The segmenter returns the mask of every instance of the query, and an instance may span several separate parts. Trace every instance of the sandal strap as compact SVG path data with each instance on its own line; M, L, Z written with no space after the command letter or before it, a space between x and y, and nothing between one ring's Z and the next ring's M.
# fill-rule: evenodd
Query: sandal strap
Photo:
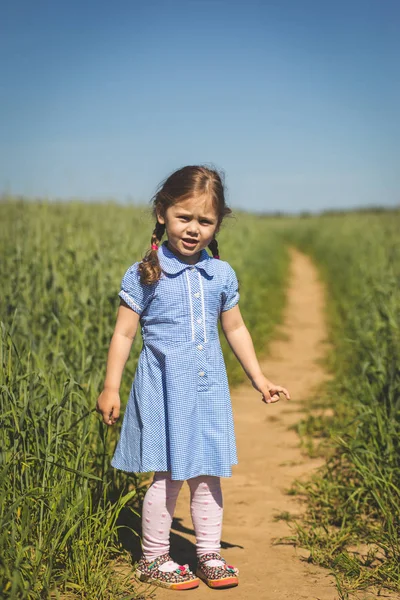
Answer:
M173 562L169 554L164 554L151 561L147 566L148 570L153 570L157 569L161 566L167 562ZM174 572L180 575L187 575L191 573L188 563L184 565L180 565L172 571L165 571L168 572Z
M166 554L158 556L157 558L152 561L148 561L147 568L151 570L156 569L157 569L164 563L172 560L168 552Z
M219 553L215 552L211 552L206 554L201 555L198 559L199 564L201 564L201 565L210 560L219 560L223 562L224 563L226 563L226 561Z

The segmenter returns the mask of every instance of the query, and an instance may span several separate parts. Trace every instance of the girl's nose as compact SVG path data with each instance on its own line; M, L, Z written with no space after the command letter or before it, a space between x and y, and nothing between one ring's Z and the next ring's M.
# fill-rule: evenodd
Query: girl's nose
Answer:
M197 236L198 234L198 228L195 223L189 223L187 230L188 233L194 236Z

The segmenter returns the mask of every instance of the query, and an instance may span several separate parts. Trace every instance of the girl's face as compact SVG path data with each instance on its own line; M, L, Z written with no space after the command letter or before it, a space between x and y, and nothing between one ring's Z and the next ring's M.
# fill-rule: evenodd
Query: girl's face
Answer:
M179 259L188 264L194 264L199 260L201 250L207 247L213 238L218 229L218 215L209 196L200 198L190 199L175 204L167 209L163 215L157 210L157 218L160 223L165 224L168 238L168 247Z

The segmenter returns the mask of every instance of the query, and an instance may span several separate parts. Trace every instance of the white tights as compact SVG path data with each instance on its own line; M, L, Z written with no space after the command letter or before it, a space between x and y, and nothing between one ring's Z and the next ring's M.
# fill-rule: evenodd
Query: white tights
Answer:
M178 495L184 482L180 480L171 480L169 472L155 472L152 483L146 493L143 504L142 521L142 542L143 554L147 560L153 560L159 556L169 552L169 545L170 530ZM222 527L223 506L220 477L202 475L188 480L191 496L190 506L192 520L196 536L196 551L198 556L212 552L219 552Z

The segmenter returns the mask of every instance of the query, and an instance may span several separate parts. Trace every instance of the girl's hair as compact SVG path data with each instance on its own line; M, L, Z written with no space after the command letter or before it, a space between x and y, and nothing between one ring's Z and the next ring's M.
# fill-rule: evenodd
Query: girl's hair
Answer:
M151 284L157 282L161 275L161 269L158 257L157 249L165 232L165 225L158 222L157 217L157 210L164 216L167 209L177 203L189 199L207 195L211 198L218 217L217 232L224 217L232 213L231 209L226 205L223 184L220 174L216 170L203 166L186 166L173 173L162 182L152 200L152 214L156 222L151 238L151 249L147 251L139 266L141 284ZM208 246L214 257L218 257L218 244L215 236Z

